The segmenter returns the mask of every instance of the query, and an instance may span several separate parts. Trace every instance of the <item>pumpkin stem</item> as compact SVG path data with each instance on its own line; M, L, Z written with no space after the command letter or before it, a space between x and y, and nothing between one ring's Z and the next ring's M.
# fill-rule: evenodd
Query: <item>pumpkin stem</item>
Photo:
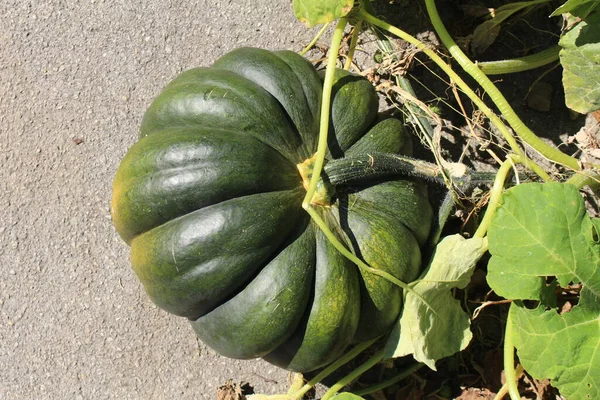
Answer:
M327 161L324 167L315 192L311 200L311 205L330 207L336 192L336 188L340 186L355 184L381 178L414 177L426 180L455 190L466 191L478 185L494 183L495 173L477 172L471 170L461 163L446 163L444 168L432 163L400 155L383 153L371 153L373 154L355 155ZM314 156L297 165L304 187L307 191L314 172L315 158Z
M364 155L350 156L343 158L329 161L324 170L329 182L334 186L350 184L385 177L413 176L446 186L446 178L450 179L454 187L464 190L475 185L493 181L493 174L483 174L470 171L465 165L458 163L448 163L444 169L435 164L412 158L393 154L379 153L373 153Z
M326 175L322 173L310 202L313 205L325 207L330 207L333 198L335 194L335 188L329 181ZM308 191L310 186L310 182L313 176L316 159L316 155L312 156L296 166L302 178L303 187Z

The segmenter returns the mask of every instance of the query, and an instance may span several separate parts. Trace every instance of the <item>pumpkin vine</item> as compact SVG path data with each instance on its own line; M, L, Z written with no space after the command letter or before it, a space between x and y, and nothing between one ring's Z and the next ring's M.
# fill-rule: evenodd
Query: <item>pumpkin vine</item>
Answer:
M312 167L312 174L309 186L303 201L302 206L325 235L332 245L343 255L358 266L360 269L381 277L406 290L411 290L410 286L385 271L380 270L369 266L350 251L338 240L313 206L313 199L321 176L328 147L327 141L329 128L331 97L335 70L340 47L347 22L347 18L340 18L332 37L329 51L327 64L323 86L323 91L321 107L319 136L317 149L317 153L310 159L315 161Z

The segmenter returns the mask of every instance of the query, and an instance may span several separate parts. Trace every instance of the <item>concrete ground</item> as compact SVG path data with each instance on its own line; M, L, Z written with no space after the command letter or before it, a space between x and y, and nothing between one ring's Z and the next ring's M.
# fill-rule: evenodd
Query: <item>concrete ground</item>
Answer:
M207 65L232 48L244 46L300 50L315 34L294 19L290 1L248 0L145 1L65 0L0 0L0 399L215 399L217 387L227 380L248 381L261 393L280 393L287 385L288 373L260 361L238 361L222 358L198 342L186 320L163 313L149 302L128 264L129 251L112 227L109 212L112 179L122 156L135 140L144 109L167 82L184 69Z

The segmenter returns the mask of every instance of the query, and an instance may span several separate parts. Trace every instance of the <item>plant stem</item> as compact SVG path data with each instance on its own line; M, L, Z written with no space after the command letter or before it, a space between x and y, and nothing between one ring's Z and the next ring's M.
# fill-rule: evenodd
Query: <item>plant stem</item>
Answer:
M509 314L507 320L504 338L504 366L506 383L511 400L520 400L521 397L518 391L516 371L514 365L514 350L512 331L512 321ZM511 303L511 307L515 306Z
M361 375L383 359L384 349L381 349L365 362L340 380L329 389L322 398L322 400L327 400L337 393L344 387L349 384Z
M453 40L443 24L435 6L435 0L425 0L430 19L440 39L448 49L450 53L466 72L474 78L488 94L501 113L520 138L545 157L552 161L575 170L581 169L576 159L563 153L547 144L537 137L521 120L514 111L502 94L489 78L470 60ZM524 156L521 152L517 154Z
M345 185L365 179L369 179L387 176L413 176L444 184L441 168L435 164L420 160L399 155L383 153L372 153L370 154L348 156L340 159L330 160L324 168L325 173L330 183L335 186Z
M332 89L337 59L345 27L347 23L347 18L341 18L336 27L331 41L323 87L319 136L317 152L314 156L315 160L312 179L311 179L309 188L303 201L303 209L310 207L310 202L315 191L322 170L327 149L327 141L329 126L330 109Z
M361 270L381 277L406 290L413 290L406 284L385 271L373 268L369 266L357 257L343 245L331 231L327 225L320 216L316 209L312 207L311 202L321 176L328 145L327 141L329 125L331 96L334 76L338 54L343 37L343 33L347 22L347 18L341 18L336 27L331 42L323 87L320 126L318 145L316 154L312 157L314 160L313 172L309 187L303 201L302 206L336 249L343 255L358 266Z
M505 383L496 394L493 400L502 400L504 397L508 392L508 385ZM518 377L522 374L524 370L522 366L522 365L519 364L516 369L514 374Z
M474 235L475 238L483 238L486 234L493 216L500 202L504 186L507 176L513 165L510 158L503 162L497 173L491 192L490 199L484 216L479 226Z
M410 116L409 122L415 126L415 130L421 132L421 137L432 150L434 156L439 165L441 163L439 152L435 150L434 142L434 130L430 120L425 116L420 108L411 101L406 101L404 105ZM394 57L394 47L387 36L376 30L375 33L378 47L382 52L384 56ZM408 78L399 74L394 76L396 85L404 90L411 96L415 98L417 97ZM367 12L372 13L372 9L371 5L368 1L361 3Z
M494 184L490 192L491 194L487 209L483 218L477 230L473 237L482 238L485 236L491 222L491 220L500 202L503 190L508 173L514 165L516 163L524 165L524 160L520 157L516 155L509 155L505 161L501 165L500 169L498 170ZM550 181L549 176L538 166L534 164L533 171L545 181ZM532 167L531 162L528 167Z
M389 32L394 35L410 43L422 51L446 73L449 77L490 120L496 126L515 153L524 156L524 154L514 137L502 121L477 95L466 83L464 80L449 67L436 52L431 49L414 37L396 27L369 14L364 10L358 10L358 16L362 17L367 22Z
M417 363L394 377L384 381L380 383L361 390L355 391L353 393L358 396L362 396L368 394L384 389L396 383L401 381L412 374L417 371L425 365L422 363Z
M305 210L307 211L313 220L322 231L330 242L340 253L359 267L363 271L383 278L405 290L412 291L412 288L392 275L385 271L371 267L347 249L337 238L331 231L327 225L319 215L316 209L315 210L310 204Z
M413 124L416 131L421 133L420 138L425 141L431 150L438 165L442 165L443 161L438 150L435 145L435 136L433 127L431 123L431 119L424 115L423 110L418 106L409 100L404 103L405 108L410 115L409 122ZM388 37L378 30L374 30L374 33L377 38L377 45L384 55L394 58L395 49ZM416 95L408 78L399 74L394 76L396 85L404 90L411 96L416 99ZM369 0L360 0L361 7L369 14L373 14L374 10ZM449 190L450 188L450 183L446 182Z
M358 344L348 352L327 367L316 376L304 385L301 389L294 393L288 398L291 400L301 399L305 394L317 384L343 365L353 359L369 347L379 339L376 338L369 341Z
M452 191L447 191L443 201L438 210L437 226L434 226L434 230L429 239L428 246L429 249L433 250L437 245L441 236L444 227L450 214L454 208L455 204L454 197Z
M598 190L600 187L600 174L589 171L586 171L582 173L576 173L568 179L565 183L570 184L576 186L580 190L586 186L588 186L593 190Z
M349 50L344 68L346 70L350 70L354 56L360 32L362 31L363 20L359 20L357 24L354 27L350 45Z
M447 164L446 170L432 163L400 155L384 153L372 153L370 154L348 156L340 159L330 160L324 168L329 183L335 186L341 186L359 182L363 180L389 176L410 176L425 179L446 186L446 176L451 179L453 185L458 188L465 189L480 184L487 184L493 181L495 173L476 172L468 170L463 164L457 163Z
M479 62L475 64L485 75L494 75L514 73L534 69L549 64L558 60L561 47L557 45L555 46L534 54L516 59L485 62Z
M330 23L327 23L323 25L323 26L316 35L313 39L299 54L303 56L305 54L316 44L320 37L321 37L328 27Z
M413 122L423 134L432 150L434 149L433 141L434 139L434 130L429 119L425 117L419 107L410 102L406 102L405 105L412 117ZM395 75L396 84L406 91L411 95L416 98L416 95L409 80L405 76Z
M554 180L546 173L546 172L543 168L527 159L523 159L522 157L515 155L510 156L514 162L522 165L530 169L543 180L546 182L550 182Z

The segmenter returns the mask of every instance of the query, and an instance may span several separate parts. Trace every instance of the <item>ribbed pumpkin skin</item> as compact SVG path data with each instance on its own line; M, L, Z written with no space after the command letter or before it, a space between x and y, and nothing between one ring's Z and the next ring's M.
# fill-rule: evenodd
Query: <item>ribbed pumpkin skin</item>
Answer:
M313 224L300 205L305 194L297 166L316 152L322 84L312 64L291 51L274 52L244 47L228 53L209 68L198 68L181 73L154 101L143 118L140 140L130 149L120 165L114 181L111 208L114 225L124 241L130 245L132 267L153 302L168 312L189 318L194 329L203 342L225 356L236 358L262 357L275 364L294 371L311 371L335 360L350 343L370 339L386 333L397 318L402 307L401 290L380 277L362 273L354 264L342 256ZM429 234L432 214L423 186L415 181L396 179L338 188L335 203L318 210L331 229L352 251L373 267L385 270L405 282L417 278L421 261L420 249ZM391 119L376 123L378 99L368 80L338 70L333 92L328 157L340 158L346 154L397 153L407 148L399 121Z

